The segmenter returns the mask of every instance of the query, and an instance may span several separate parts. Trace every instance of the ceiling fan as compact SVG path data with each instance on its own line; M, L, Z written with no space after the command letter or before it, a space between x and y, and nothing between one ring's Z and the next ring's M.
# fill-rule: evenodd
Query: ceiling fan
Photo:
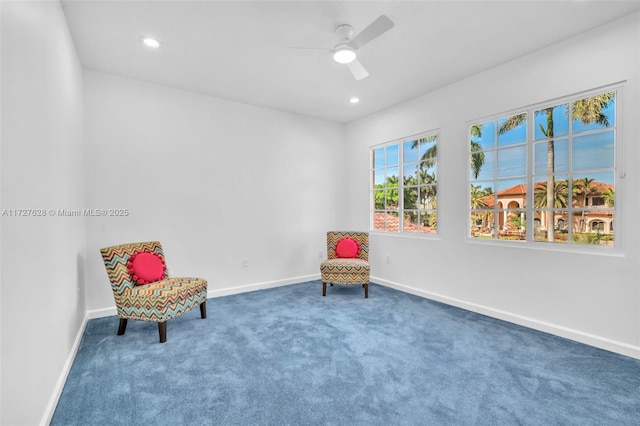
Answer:
M385 15L381 15L368 26L354 37L354 31L352 25L344 24L338 26L335 31L339 38L338 42L332 50L334 61L342 64L346 64L356 80L360 80L366 78L369 74L362 64L357 60L357 51L364 46L392 28L394 27L394 23Z

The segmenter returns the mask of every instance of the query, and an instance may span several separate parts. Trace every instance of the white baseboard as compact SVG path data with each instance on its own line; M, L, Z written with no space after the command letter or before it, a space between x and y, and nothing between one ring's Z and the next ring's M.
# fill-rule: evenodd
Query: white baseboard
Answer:
M371 281L375 283L408 293L484 315L544 332L609 351L634 358L640 359L640 346L636 346L621 342L562 326L545 322L508 312L427 291L418 289L391 281L379 278L371 277Z
M112 307L99 309L87 311L88 319L100 318L104 317L117 315L117 310L115 306L115 305Z
M320 279L320 273L316 274L290 278L281 280L269 281L228 288L218 289L208 291L208 298L212 298L242 293L271 288L279 287L293 284L297 284L309 281Z
M259 290L284 286L286 285L297 284L313 280L320 279L320 273L316 274L278 280L261 282L233 287L209 290L207 294L207 298L212 298L249 292ZM103 317L117 315L117 311L115 306L104 308L87 311L88 319L101 318Z
M65 384L74 361L84 334L89 317L87 312L84 316L75 338L70 352L57 381L52 395L44 413L44 415L40 423L41 426L45 426L49 425L55 412L59 399L63 391Z

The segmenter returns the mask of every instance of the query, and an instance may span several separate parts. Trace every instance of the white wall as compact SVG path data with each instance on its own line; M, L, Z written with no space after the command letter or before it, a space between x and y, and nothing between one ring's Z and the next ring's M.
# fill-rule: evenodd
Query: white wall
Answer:
M640 33L639 14L624 19L490 70L353 123L347 126L348 161L352 170L349 191L350 227L368 227L369 153L370 146L432 129L442 130L438 148L439 198L439 239L421 239L375 234L371 236L371 267L374 280L422 295L640 358L639 223L638 218L640 177L637 166L640 162L638 145L640 102L639 72ZM617 235L622 245L622 256L601 256L465 243L467 220L468 121L617 82L626 80L623 97L619 100L621 129L618 142L624 151L619 157L619 171L626 171L626 177L617 184ZM391 256L391 263L386 264L386 256Z
M163 245L172 275L200 276L208 279L210 296L219 295L300 281L319 276L319 251L326 252L326 231L341 223L346 213L343 188L344 126L291 114L247 105L87 70L85 77L86 180L88 205L98 208L124 208L131 213L126 217L89 218L87 232L87 305L91 311L114 307L113 296L99 252L100 247L131 241L159 240ZM241 267L243 258L248 259L248 268Z
M73 209L83 206L82 83L81 69L60 6L57 2L1 2L1 209ZM46 420L45 415L55 402L51 400L62 380L61 373L67 365L86 311L83 294L83 250L85 238L84 219L75 217L48 217L1 217L1 347L1 408L0 423L4 425L34 425Z

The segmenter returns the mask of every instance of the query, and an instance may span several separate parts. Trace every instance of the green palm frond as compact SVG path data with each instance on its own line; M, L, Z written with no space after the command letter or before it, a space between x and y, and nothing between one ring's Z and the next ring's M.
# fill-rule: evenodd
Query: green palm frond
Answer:
M615 98L615 91L579 100L573 103L572 119L576 120L579 119L584 124L596 123L604 127L609 127L610 125L608 118L603 112Z
M521 113L519 114L513 115L507 118L507 120L499 127L498 132L499 134L503 134L517 127L526 121L526 113Z
M553 208L565 208L568 206L569 198L568 186L567 181L557 181L552 185L553 197ZM537 208L547 208L547 182L541 182L534 190L534 206Z
M471 150L473 153L471 156L471 168L475 179L477 179L482 167L485 163L485 153L481 152L481 146L478 142L471 141Z

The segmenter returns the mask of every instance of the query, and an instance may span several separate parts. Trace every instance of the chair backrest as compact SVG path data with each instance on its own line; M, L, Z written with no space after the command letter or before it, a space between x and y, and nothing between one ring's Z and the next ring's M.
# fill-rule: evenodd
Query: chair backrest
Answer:
M160 242L156 241L142 242L124 244L102 248L100 250L107 272L114 293L119 294L126 289L134 286L131 276L127 267L130 256L139 252L154 252L163 260L165 260Z
M368 261L369 247L369 235L367 232L345 231L329 231L327 234L327 255L328 259L334 259L337 257L335 251L336 244L343 238L349 237L355 240L359 245L360 250L357 258Z

